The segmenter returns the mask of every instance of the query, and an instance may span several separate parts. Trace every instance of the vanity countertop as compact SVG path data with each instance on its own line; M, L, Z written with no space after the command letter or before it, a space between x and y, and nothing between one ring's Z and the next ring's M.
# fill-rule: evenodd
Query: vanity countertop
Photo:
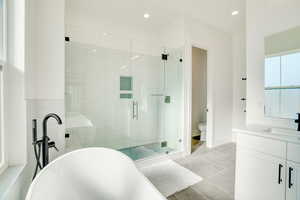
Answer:
M284 133L283 134L273 133L270 128L259 126L252 126L250 127L233 129L233 132L237 133L241 133L253 135L268 138L273 139L280 140L288 142L300 144L300 131L298 135L294 135L290 134L288 135Z

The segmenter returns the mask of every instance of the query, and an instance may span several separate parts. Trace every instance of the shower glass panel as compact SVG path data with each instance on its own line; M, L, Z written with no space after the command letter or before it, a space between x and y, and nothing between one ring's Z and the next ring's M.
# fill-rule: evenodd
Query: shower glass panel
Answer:
M75 41L66 42L66 123L68 136L66 140L66 152L81 148L90 147L105 147L119 150L135 160L162 154L175 152L181 150L183 94L182 69L182 49L168 50L168 60L162 60L161 56L162 50L158 53L148 53L136 50L134 41L128 41L128 48L120 49L97 45L85 44Z

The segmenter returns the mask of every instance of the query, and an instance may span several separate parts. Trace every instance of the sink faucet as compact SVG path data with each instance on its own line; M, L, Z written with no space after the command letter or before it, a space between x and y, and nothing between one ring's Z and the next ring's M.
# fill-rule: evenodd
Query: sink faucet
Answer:
M297 113L298 117L297 121L296 119L295 122L296 123L298 123L298 127L297 131L300 131L300 113Z
M60 126L62 124L62 120L61 119L57 114L51 113L47 115L46 115L44 119L43 120L43 130L42 147L42 152L43 158L42 163L44 168L49 162L49 148L55 148L57 150L56 146L54 141L50 142L49 143L50 138L47 135L47 123L48 119L52 118L56 119L56 120Z

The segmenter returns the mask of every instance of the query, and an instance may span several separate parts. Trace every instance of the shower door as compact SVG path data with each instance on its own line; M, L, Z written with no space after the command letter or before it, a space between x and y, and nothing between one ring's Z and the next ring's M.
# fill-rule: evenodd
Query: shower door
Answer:
M128 147L135 145L130 133L131 114L132 94L132 74L130 64L130 51L118 50L93 45L74 42L70 42L66 44L66 118L67 132L71 135L66 141L67 151L87 147L105 147L119 149Z
M133 80L132 118L130 129L130 133L132 140L136 141L138 151L133 150L128 154L138 154L137 157L145 157L145 156L172 152L180 149L182 140L181 138L183 117L183 103L182 64L182 52L181 49L168 52L168 60L162 60L161 54L155 56L147 55L135 55L131 65Z
M163 122L161 118L161 107L163 100L163 71L162 62L159 56L143 55L139 55L139 58L132 61L133 89L132 110L131 133L132 138L140 145L147 145L152 144L159 143L163 134L161 128Z

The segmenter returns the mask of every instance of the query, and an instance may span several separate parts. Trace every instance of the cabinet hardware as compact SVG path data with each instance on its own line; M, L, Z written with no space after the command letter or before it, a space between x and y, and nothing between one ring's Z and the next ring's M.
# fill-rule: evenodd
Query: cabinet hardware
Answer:
M292 180L292 174L293 168L291 167L289 167L289 181L288 186L290 189L293 185Z
M281 164L279 164L279 168L278 179L278 184L281 184L283 180L282 179L282 174L281 176L283 165Z

